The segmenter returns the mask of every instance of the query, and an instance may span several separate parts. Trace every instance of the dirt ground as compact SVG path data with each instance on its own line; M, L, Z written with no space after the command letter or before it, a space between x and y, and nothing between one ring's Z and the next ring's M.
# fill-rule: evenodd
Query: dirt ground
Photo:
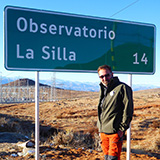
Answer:
M103 154L99 145L99 139L96 125L97 117L97 113L98 93L94 92L74 92L74 98L77 93L77 98L64 99L62 100L51 102L40 102L39 105L40 131L40 159L49 159L70 160L74 159L79 160L103 160ZM151 90L138 91L134 92L134 115L131 127L131 160L155 160L160 159L160 89L153 89ZM15 160L24 159L35 159L33 154L21 155L16 153L23 151L19 144L22 144L29 139L34 139L35 105L34 103L21 103L19 104L0 104L0 158L3 159ZM121 159L126 160L126 139L124 139L123 150L122 149ZM3 136L8 134L8 138Z

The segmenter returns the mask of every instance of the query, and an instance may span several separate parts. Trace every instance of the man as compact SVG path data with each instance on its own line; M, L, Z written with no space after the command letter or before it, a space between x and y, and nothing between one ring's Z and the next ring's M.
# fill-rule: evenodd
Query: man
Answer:
M98 120L97 125L99 130L101 141L101 146L104 154L105 160L120 160L120 156L122 147L123 136L125 132L129 127L130 123L132 119L133 111L133 105L132 88L127 85L126 84L119 81L118 77L113 77L113 73L110 66L106 65L105 65L98 67L98 74L101 82L100 85L100 95L98 107Z

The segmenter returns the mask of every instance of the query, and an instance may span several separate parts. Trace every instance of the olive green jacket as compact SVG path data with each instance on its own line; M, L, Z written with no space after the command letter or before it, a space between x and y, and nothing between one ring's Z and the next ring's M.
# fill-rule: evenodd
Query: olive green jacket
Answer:
M127 85L126 84L119 81L118 77L113 77L113 78L110 83L109 82L107 89L101 82L100 85L101 89L100 90L100 95L98 107L98 120L97 124L99 131L99 132L103 132L107 134L110 134L117 133L119 129L120 130L124 132L129 128L130 123L132 119L133 113L133 105L132 88Z

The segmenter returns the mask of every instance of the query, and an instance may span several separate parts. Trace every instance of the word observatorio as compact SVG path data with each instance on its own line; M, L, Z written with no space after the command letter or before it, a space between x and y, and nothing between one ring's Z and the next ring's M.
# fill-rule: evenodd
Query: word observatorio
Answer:
M107 26L103 26L103 28L101 29L89 28L86 26L80 27L76 26L58 25L52 24L48 25L45 23L37 24L31 17L28 21L27 19L23 17L19 17L17 20L17 27L18 31L23 32L29 31L31 33L35 33L40 32L38 33L45 34L49 33L52 35L62 35L78 37L90 38L95 39L95 38L100 39L107 39L114 40L116 35L115 36L115 32L113 30L109 30L108 31Z

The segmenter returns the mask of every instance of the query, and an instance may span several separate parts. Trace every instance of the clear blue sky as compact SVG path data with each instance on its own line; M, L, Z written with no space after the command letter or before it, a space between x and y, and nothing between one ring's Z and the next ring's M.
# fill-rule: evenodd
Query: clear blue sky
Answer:
M156 27L156 71L154 75L133 75L133 84L151 84L155 85L160 86L159 79L160 81L160 65L159 61L160 57L160 36L159 32L160 28L160 17L159 19L160 11L159 7L160 5L160 0L111 0L113 1L107 0L76 0L28 0L0 0L0 20L1 18L0 25L0 73L4 76L12 77L17 76L17 77L34 78L36 72L31 72L7 71L4 67L3 56L4 52L3 39L3 15L4 7L8 5L38 9L61 12L78 14L82 15L86 15L99 17L110 18L114 19L131 21L154 24ZM66 73L60 72L56 74L56 78L69 80L76 81L96 82L99 81L98 77L96 73ZM117 74L121 81L128 82L128 75ZM52 75L52 73L40 73L40 79L47 79L48 75Z

